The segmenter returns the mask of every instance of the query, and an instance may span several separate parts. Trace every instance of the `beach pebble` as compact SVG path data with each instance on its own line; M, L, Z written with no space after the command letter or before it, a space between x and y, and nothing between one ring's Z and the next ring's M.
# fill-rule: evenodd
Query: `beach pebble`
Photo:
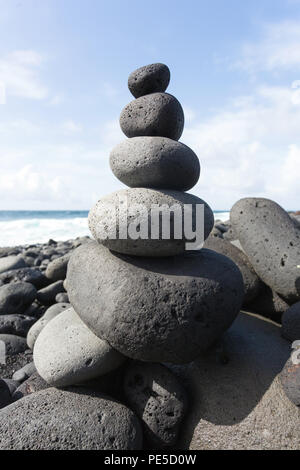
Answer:
M15 283L0 286L0 315L17 314L22 314L25 310L35 299L37 295L36 288L32 284L24 282L19 282Z
M36 340L38 336L47 323L54 318L59 314L64 311L65 311L72 306L68 303L56 303L47 309L43 316L37 321L33 325L28 332L27 337L27 342L29 349L33 349Z
M133 96L136 98L152 93L157 92L164 92L168 86L170 79L170 71L168 67L164 64L160 63L154 63L139 68L131 73L128 79L128 87Z
M127 137L146 136L158 136L167 137L174 140L179 140L183 131L184 123L184 115L183 110L178 100L172 95L164 93L154 93L136 99L127 104L122 111L120 117L120 125L122 130Z
M27 345L26 340L25 338L14 335L8 334L0 334L0 343L5 345L5 352L6 356L12 356L23 352L27 349Z
M54 388L49 388L26 396L0 411L0 449L12 450L73 450L138 450L142 448L142 431L137 417L125 406L109 398L86 389L72 388L61 390Z
M57 294L65 291L63 285L63 281L59 280L42 289L40 289L37 293L37 299L41 304L46 305L50 305L55 302L55 298Z
M49 263L47 266L45 274L47 278L53 282L56 281L65 279L67 270L68 263L71 253L69 253L62 256L60 256Z
M236 264L240 270L243 277L244 285L244 300L243 304L246 305L255 298L258 294L262 285L262 283L252 267L249 261L244 253L236 247L229 242L225 240L218 238L210 236L204 243L204 247L213 250L226 256L232 260Z
M26 337L27 334L32 325L36 322L36 318L24 315L17 315L12 314L8 315L0 315L0 334L10 334L19 336Z
M286 395L291 402L296 406L300 407L300 340L299 342L298 351L297 357L297 363L294 364L291 359L289 359L280 374L280 378L281 384Z
M2 379L0 380L4 381L9 389L11 395L13 395L13 394L20 385L20 383L19 382L12 379Z
M12 400L15 401L20 399L27 395L50 387L49 384L42 379L36 370L35 372L23 382L20 384L18 386L12 394Z
M181 363L190 362L210 346L232 323L239 311L243 298L243 279L237 266L227 257L206 249L187 253L171 258L145 258L114 254L95 241L78 248L72 255L69 264L67 278L70 301L77 313L92 331L126 356L143 361Z
M198 158L194 152L187 146L182 143L170 139L165 137L146 137L134 137L124 141L113 149L110 155L110 165L113 172L118 179L129 187L145 187L170 189L186 191L193 187L198 181L200 174L200 166Z
M300 302L297 302L285 311L282 317L282 333L283 337L290 341L300 340Z
M12 256L8 256L0 258L0 273L3 273L10 270L19 268L26 267L26 263L21 255L14 256L16 255L10 255Z
M46 286L49 282L40 269L36 268L26 267L24 268L15 269L7 271L4 273L0 274L0 280L5 284L16 282L27 282L32 284L38 289Z
M184 389L176 377L169 369L162 365L149 363L133 363L127 368L124 379L124 392L127 400L131 408L142 421L145 435L151 446L161 448L169 446L174 446L177 440L181 424L187 408L187 397Z
M35 367L34 362L30 362L17 371L13 374L12 379L20 383L24 382L27 379L34 373L36 372L36 368Z
M125 359L120 353L116 351L105 341L99 338L87 328L72 307L59 315L46 325L36 340L34 348L34 361L38 372L43 379L51 385L58 387L63 387L86 381L96 377L103 375L119 366Z
M204 205L204 238L207 238L213 227L214 219L213 213L207 203L199 198L190 194L177 191L158 190L143 188L132 188L118 191L101 198L91 210L88 217L89 227L95 239L110 249L120 253L138 256L149 256L153 257L172 256L184 252L186 248L185 230L180 231L179 238L175 238L176 233L174 227L175 214L168 226L170 230L170 238L163 238L162 223L154 223L160 219L150 212L154 203L158 208L165 204L167 208L175 205L179 210L179 225L182 230L184 218L182 215L184 206L188 204L192 206L191 228L196 231L196 222L202 226L200 217L196 218L196 211L197 205ZM122 211L127 203L129 217L123 223L124 229L128 230L129 236L124 239L121 233L119 238L120 222L123 217ZM151 227L157 225L157 239L152 237ZM142 212L138 210L142 204ZM144 238L140 238L140 230ZM122 206L122 200L126 201ZM199 243L204 242L200 239ZM145 235L143 232L145 226Z
M57 294L55 298L55 302L60 303L69 303L68 293L64 292L62 293Z
M276 292L281 295L289 302L294 302L300 299L300 231L295 225L286 211L273 201L261 198L246 198L238 201L232 208L230 214L230 219L237 236L247 255L253 267L261 279Z

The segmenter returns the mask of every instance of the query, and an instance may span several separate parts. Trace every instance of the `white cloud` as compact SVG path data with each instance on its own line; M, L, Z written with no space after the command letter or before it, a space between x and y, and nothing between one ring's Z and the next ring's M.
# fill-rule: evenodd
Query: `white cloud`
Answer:
M196 191L199 196L205 196L215 209L229 209L235 201L242 197L251 196L260 196L274 199L288 209L294 209L299 203L299 184L298 169L300 165L300 105L295 104L294 95L296 91L289 87L272 87L264 86L256 89L252 96L237 98L229 105L215 114L212 118L188 125L181 140L195 150L199 157L202 168L200 179Z
M0 58L0 82L5 85L6 96L16 96L24 98L36 99L38 100L46 98L48 94L48 90L41 82L38 75L38 71L42 63L42 57L37 52L29 50L22 51L15 51Z
M259 71L270 71L294 69L300 71L300 21L284 21L278 23L265 25L263 29L263 34L261 39L254 43L245 44L242 49L242 57L233 65L246 70L252 73Z
M69 133L78 133L82 132L82 126L72 120L67 120L62 124L62 128L64 132Z

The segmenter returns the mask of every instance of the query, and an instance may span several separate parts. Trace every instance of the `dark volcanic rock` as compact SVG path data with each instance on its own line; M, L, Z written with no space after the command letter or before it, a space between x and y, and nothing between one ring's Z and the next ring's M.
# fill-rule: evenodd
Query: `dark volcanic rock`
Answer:
M0 334L10 334L19 336L26 337L27 334L32 325L36 322L36 318L24 315L15 315L12 314L8 315L0 315Z
M262 286L258 295L253 301L247 304L247 310L261 315L265 317L269 318L278 323L281 323L282 314L289 308L289 304L283 299L274 291L272 290L266 285L262 282Z
M163 137L134 137L124 141L113 149L110 155L110 165L113 172L117 178L129 187L145 187L170 189L186 191L193 187L198 181L200 174L200 166L198 158L194 152L188 147L182 143Z
M262 280L276 292L280 294L288 301L294 302L300 299L300 231L296 226L286 211L273 201L261 198L245 198L237 202L231 209L230 218L233 228L253 267Z
M204 247L215 251L224 255L228 257L237 265L240 270L243 277L244 285L244 304L247 304L255 298L258 294L262 285L262 283L255 272L245 254L240 250L229 242L220 238L213 237L208 237L204 244Z
M0 409L5 407L11 403L12 402L12 398L10 390L7 384L4 380L0 379ZM1 441L1 437L0 439Z
M154 93L149 95L143 96L127 104L122 111L120 117L120 125L122 130L127 137L146 136L156 136L167 137L174 140L179 140L183 131L184 123L184 115L183 110L178 100L172 95L164 93Z
M41 304L46 305L50 305L55 302L55 298L58 293L65 292L63 285L63 281L59 279L59 281L53 283L37 292L37 299Z
M27 348L27 346L26 339L15 335L7 334L0 334L0 342L5 344L5 350L6 356L10 356L24 352Z
M64 256L56 258L47 265L47 268L45 273L47 278L51 280L52 282L65 279L67 270L68 262L70 258L71 253L68 253L64 255Z
M16 255L10 255L12 256L8 256L1 258L0 259L0 273L3 273L10 270L25 267L27 266L22 256L20 255L14 256Z
M0 287L0 315L17 314L22 314L31 303L35 300L37 293L36 288L31 284L24 282L15 283L4 285Z
M90 230L97 241L112 250L120 253L138 256L148 256L152 257L171 256L185 252L187 239L185 229L191 227L193 233L200 233L199 226L202 222L197 211L200 206L204 206L204 239L206 239L213 227L214 219L213 212L206 202L199 198L188 193L168 190L158 190L146 188L132 188L114 192L100 199L91 210L88 218ZM186 218L182 216L187 204L190 208L190 223L185 222ZM123 220L124 199L128 208L129 217ZM158 211L164 206L163 218L168 221L161 224ZM170 230L166 237L162 228L167 225ZM130 235L126 238L122 233L124 228ZM152 228L157 229L156 237L153 237ZM175 207L174 213L169 214L171 207ZM181 233L176 232L177 224L181 229ZM204 240L198 240L200 246ZM170 222L165 218L168 214ZM153 211L153 206L158 210Z
M206 249L169 258L142 258L114 254L94 241L77 249L70 259L67 278L69 296L74 309L92 331L126 356L144 361L182 363L189 362L212 344L232 323L239 311L243 297L243 282L241 274L236 265L228 258Z
M280 380L284 391L289 400L297 406L300 406L300 348L297 355L297 364L293 364L291 359L288 360L280 375ZM300 341L299 343L299 349L300 347Z
M12 400L15 401L20 399L27 395L31 394L44 389L50 388L50 385L42 379L38 373L39 372L35 372L20 385L17 388L12 395Z
M282 317L282 333L283 337L284 337L290 341L300 340L300 302L297 302L285 311Z
M168 67L164 64L160 63L154 63L139 68L131 73L128 79L128 87L133 96L136 98L152 93L157 92L164 92L168 86L170 79L170 71Z
M67 390L59 390L52 387L33 394L28 395L5 408L0 413L0 449L61 450L83 449L92 450L129 450L142 449L142 431L138 420L128 408L113 400L97 393L78 388L71 388Z
M131 408L142 420L145 434L150 444L159 448L168 446L172 446L176 443L181 423L187 408L187 397L185 391L174 374L169 369L162 365L158 364L133 363L127 368L124 379L124 389L125 395Z
M5 284L16 282L27 282L32 284L38 289L46 286L49 282L43 273L37 268L27 267L25 268L15 269L7 271L4 273L0 274L0 280Z

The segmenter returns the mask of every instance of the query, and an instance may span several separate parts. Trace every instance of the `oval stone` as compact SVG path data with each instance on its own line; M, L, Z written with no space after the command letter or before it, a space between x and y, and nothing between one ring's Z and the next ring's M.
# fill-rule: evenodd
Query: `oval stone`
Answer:
M36 368L41 377L48 383L53 386L62 387L79 383L105 374L118 367L125 359L120 353L116 351L105 341L99 338L91 331L87 327L72 308L70 308L57 316L48 323L43 329L35 342L33 355Z
M262 198L246 198L238 201L231 209L230 218L233 228L253 267L261 279L275 291L283 296L287 301L294 302L300 299L300 231L294 223L288 213L274 201Z
M47 309L45 313L32 325L27 334L27 344L30 349L33 349L36 340L40 333L47 323L58 315L65 310L66 310L72 306L68 303L56 303Z
M154 63L139 68L131 73L128 79L128 87L130 91L135 98L152 93L157 92L164 92L169 85L170 77L170 71L168 67L164 64L160 63Z
M198 158L194 152L187 146L182 143L176 141L165 137L135 137L126 140L114 148L110 155L110 166L115 176L122 182L130 187L143 187L171 189L177 190L186 191L193 187L198 181L200 174L200 166Z
M193 233L198 234L194 249L201 247L204 241L208 236L213 227L214 219L212 211L205 201L193 195L177 191L158 190L143 188L132 188L115 192L100 199L91 210L88 217L89 227L96 240L109 248L120 253L141 256L172 256L184 252L186 248L186 243L195 239L195 235L187 235L187 230L191 229ZM184 210L191 215L190 221L184 218ZM163 221L159 218L158 209L163 210ZM168 220L167 215L171 207L175 209ZM204 213L204 227L200 212L203 207Z
M138 419L131 410L114 400L88 389L78 387L65 390L50 388L30 394L6 407L0 413L0 449L11 450L94 450L138 450L142 448L142 431Z
M243 279L237 266L227 257L206 249L169 258L144 258L115 254L96 242L91 242L75 250L70 259L67 276L70 300L77 313L92 331L98 336L105 339L116 349L128 357L151 362L160 362L183 363L191 361L209 347L232 323L239 311L243 298Z
M134 100L125 106L120 115L120 125L122 130L127 137L146 136L159 136L168 137L175 140L179 140L183 131L184 123L184 115L183 110L178 100L172 95L165 93L153 93Z

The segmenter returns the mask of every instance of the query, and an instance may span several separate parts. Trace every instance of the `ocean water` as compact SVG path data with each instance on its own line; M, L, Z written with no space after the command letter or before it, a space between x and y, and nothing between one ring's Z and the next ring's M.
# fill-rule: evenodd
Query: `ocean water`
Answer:
M0 246L10 246L26 244L42 243L46 242L51 238L55 240L66 240L75 238L81 236L90 235L87 221L88 211L0 211ZM229 219L229 211L214 211L215 218L224 221Z

